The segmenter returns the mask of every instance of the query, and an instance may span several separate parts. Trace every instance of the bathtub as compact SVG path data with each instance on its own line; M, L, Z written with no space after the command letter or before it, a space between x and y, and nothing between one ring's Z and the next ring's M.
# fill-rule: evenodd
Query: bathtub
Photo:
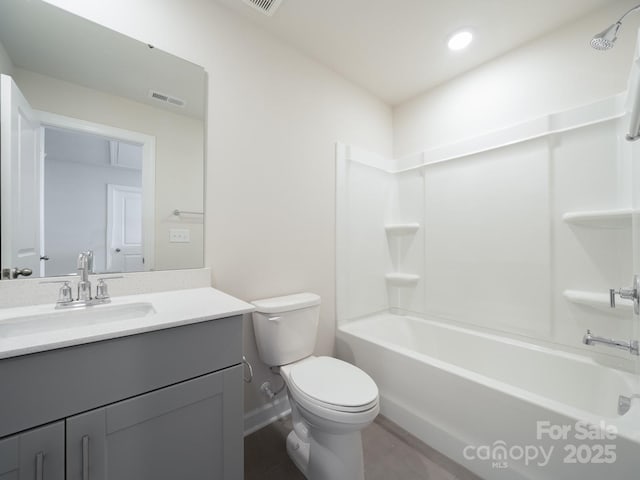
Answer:
M618 395L630 396L640 393L638 377L630 373L602 366L588 357L451 325L434 320L382 313L340 325L337 334L337 352L339 357L355 364L371 375L379 387L381 399L381 413L429 445L486 479L585 479L630 480L640 479L640 397L632 399L630 411L618 416Z

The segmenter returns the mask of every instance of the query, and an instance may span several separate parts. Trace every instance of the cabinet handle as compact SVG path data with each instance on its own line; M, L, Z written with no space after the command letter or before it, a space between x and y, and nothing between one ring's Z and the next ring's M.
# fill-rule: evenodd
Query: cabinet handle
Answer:
M89 480L89 437L90 436L86 435L82 437L82 480Z
M38 480L43 480L43 473L44 453L40 452L36 454L36 464L35 479Z

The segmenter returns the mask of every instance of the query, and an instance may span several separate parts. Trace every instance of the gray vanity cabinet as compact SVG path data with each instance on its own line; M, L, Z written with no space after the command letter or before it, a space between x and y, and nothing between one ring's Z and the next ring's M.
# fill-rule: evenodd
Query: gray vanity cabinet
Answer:
M64 422L55 423L37 428L0 440L0 480L20 480L24 479L45 480L64 480L65 476L64 453L64 439L65 435Z
M236 316L0 360L0 480L243 480L243 442L242 317Z
M241 374L239 366L224 371L208 375L75 416L67 419L67 480L173 480L177 479L188 480L239 478L241 474L231 475L231 471L241 459L236 449L225 452L224 433L238 427L224 424L236 416L228 412L237 409L238 397L228 394L234 390L225 390L225 384L239 380Z

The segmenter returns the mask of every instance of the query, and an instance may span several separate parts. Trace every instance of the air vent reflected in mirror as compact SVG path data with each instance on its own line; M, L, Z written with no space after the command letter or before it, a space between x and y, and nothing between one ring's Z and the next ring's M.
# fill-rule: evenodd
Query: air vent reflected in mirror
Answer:
M159 101L183 108L186 106L186 102L176 97L174 97L161 93L157 91L149 90L149 97Z
M243 0L244 3L260 11L266 15L272 16L280 5L283 0Z

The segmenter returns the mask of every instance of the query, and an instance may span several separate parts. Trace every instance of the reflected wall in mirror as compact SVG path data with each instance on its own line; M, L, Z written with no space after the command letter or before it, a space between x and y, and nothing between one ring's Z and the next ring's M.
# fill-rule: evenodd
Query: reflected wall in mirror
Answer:
M203 68L59 9L40 0L3 0L0 4L0 156L0 263L3 268L33 269L33 277L75 273L77 254L85 250L94 250L96 273L108 272L196 268L203 267L204 147L206 76ZM194 213L174 214L175 210Z

